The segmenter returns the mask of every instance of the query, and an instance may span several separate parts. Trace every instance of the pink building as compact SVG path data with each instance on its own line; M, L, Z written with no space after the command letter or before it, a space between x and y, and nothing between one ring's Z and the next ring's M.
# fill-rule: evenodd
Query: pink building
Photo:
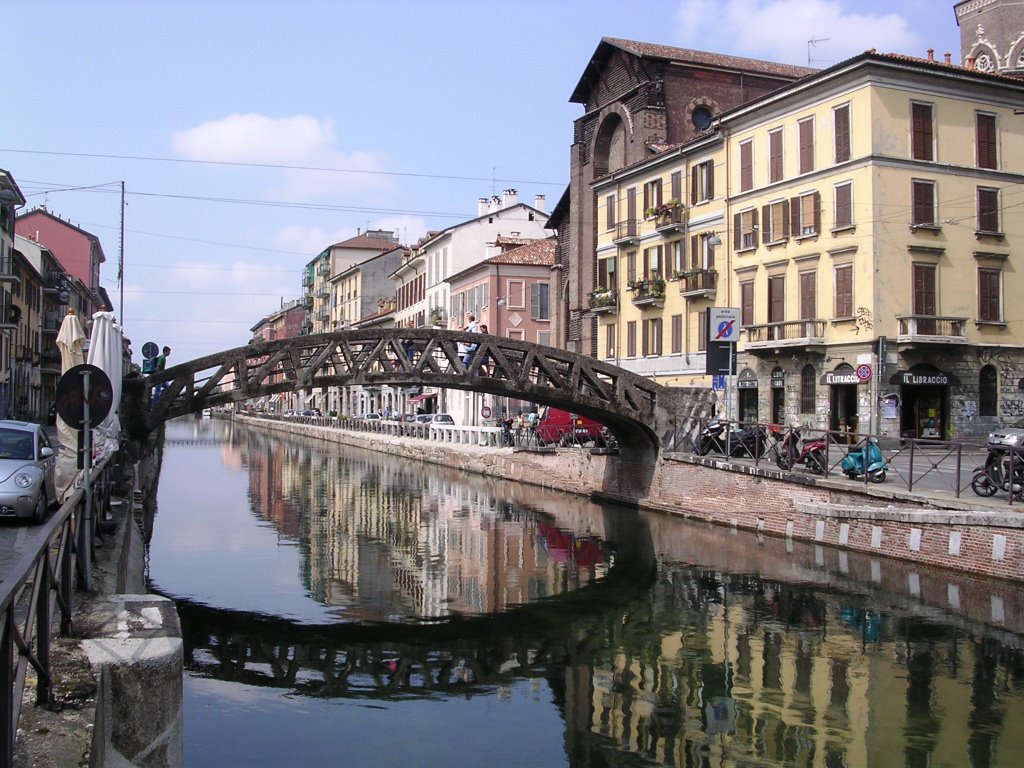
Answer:
M103 250L97 237L49 212L44 208L36 208L17 217L15 224L16 233L45 247L54 255L67 273L76 278L87 288L89 305L85 308L88 316L99 310L104 302L100 292L100 266L105 260Z

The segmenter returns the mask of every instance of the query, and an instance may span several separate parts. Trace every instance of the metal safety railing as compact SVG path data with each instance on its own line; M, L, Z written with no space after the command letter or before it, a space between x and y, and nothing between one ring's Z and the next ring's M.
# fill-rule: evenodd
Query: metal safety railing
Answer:
M76 490L44 524L24 529L31 539L20 558L3 574L0 590L0 690L6 692L0 698L0 768L13 766L17 728L30 667L35 674L36 703L39 707L55 704L51 659L51 641L58 619L60 635L69 635L72 629L74 591L91 582L85 569L92 558L84 555L93 547L96 530L95 521L109 509L115 467L119 467L119 457L115 454L102 459L93 469L88 500L83 489Z
M826 430L803 427L786 427L776 424L705 419L698 422L689 437L689 452L701 455L720 456L757 466L773 462L779 469L790 474L802 472L825 477L851 477L864 485L874 482L897 486L910 492L950 494L958 499L968 490L980 497L994 497L1010 505L1024 501L1024 471L1019 460L1010 464L1010 469L999 472L999 462L992 462L1003 450L991 448L984 442L882 436L847 430ZM884 473L857 472L855 464L848 460L849 455L864 451L871 445L876 445L884 465Z

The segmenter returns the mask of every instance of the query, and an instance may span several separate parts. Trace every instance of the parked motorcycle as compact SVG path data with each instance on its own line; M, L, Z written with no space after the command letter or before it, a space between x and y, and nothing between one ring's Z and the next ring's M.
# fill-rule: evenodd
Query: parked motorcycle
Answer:
M1016 452L1010 452L996 448L990 448L987 455L985 465L976 469L971 481L971 488L977 495L986 497L994 495L999 489L1007 493L1011 490L1011 475L1012 479L1012 492L1016 498L1024 498L1024 459Z
M877 438L869 437L862 444L851 449L843 459L840 466L842 472L852 479L867 479L875 483L885 482L888 466L879 447Z
M697 439L697 452L701 455L706 455L713 451L724 455L728 455L727 441L730 430L727 423L716 419L712 419L705 423Z
M764 455L768 447L768 432L762 425L750 424L732 432L728 439L729 453L731 457L741 458L746 457L758 459Z
M826 463L825 457L826 443L826 436L812 440L803 441L799 427L793 427L787 431L784 437L775 446L775 460L780 469L789 470L802 463L813 474L824 474Z

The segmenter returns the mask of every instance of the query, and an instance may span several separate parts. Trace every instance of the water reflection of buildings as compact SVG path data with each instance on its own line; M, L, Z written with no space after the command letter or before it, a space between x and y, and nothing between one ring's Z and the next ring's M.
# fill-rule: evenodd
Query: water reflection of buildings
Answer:
M399 618L491 613L578 587L603 575L606 564L601 545L595 538L561 531L543 517L460 482L453 472L424 473L421 467L398 462L388 463L359 453L310 450L297 443L253 433L244 445L250 480L250 497L254 512L272 521L282 534L298 539L307 557L303 576L313 598L327 605L343 608L349 620L385 621Z
M1019 649L915 619L895 619L866 608L819 600L806 588L754 582L746 586L741 579L681 571L664 583L666 605L679 609L681 616L647 617L664 628L650 644L622 642L613 656L592 670L590 697L575 703L589 719L588 730L614 741L627 751L645 754L665 765L905 766L1013 766L1024 752L1024 733L1015 724L1021 722L1024 669Z

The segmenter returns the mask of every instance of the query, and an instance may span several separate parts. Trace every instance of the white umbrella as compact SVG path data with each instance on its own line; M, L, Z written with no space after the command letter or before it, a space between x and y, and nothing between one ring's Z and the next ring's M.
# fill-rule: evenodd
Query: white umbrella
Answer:
M58 495L62 502L68 492L73 489L80 473L77 466L78 431L64 422L58 415L57 426L61 449L58 459L55 478ZM70 369L85 362L84 343L87 337L80 321L73 309L69 309L62 323L55 342L61 354L61 369L64 374Z
M112 312L98 312L94 314L88 353L88 363L104 371L110 380L112 393L112 403L110 412L94 430L93 449L94 463L104 456L118 450L120 430L118 411L121 396L123 363L121 330L116 323Z

